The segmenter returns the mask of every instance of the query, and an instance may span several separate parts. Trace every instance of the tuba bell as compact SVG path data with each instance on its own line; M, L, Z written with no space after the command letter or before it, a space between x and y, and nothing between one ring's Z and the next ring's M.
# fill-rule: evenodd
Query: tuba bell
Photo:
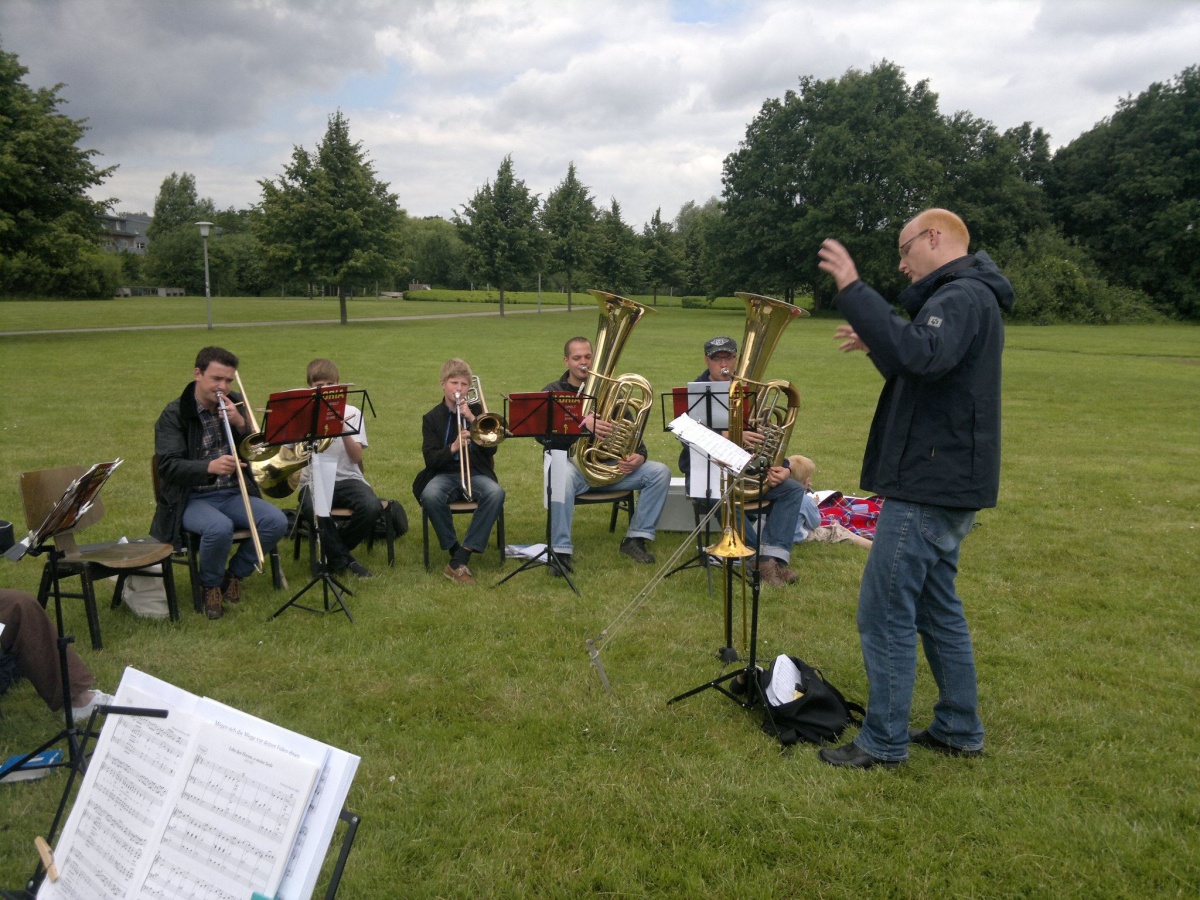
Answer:
M767 469L782 464L800 403L799 391L787 380L763 380L767 364L783 332L793 318L809 315L806 310L780 300L748 292L736 292L746 304L747 316L742 348L730 386L730 407L729 440L741 446L744 431L754 431L763 435L763 442L736 481L734 493L741 501L752 501L760 498L758 475Z
M603 440L593 434L582 437L572 445L570 453L572 461L593 488L614 485L625 477L618 464L640 446L653 400L652 387L644 377L634 374L612 375L623 346L632 329L651 308L617 295L597 290L588 290L598 302L600 315L592 362L580 391L584 398L580 414L584 417L592 413L613 425L613 432Z

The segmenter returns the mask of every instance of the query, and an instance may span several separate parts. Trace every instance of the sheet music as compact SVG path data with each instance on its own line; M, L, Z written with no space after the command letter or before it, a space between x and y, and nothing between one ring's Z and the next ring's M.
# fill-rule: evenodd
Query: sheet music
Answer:
M668 424L668 428L687 444L698 448L711 459L735 474L740 473L753 457L750 453L717 433L707 428L685 414L678 417Z
M106 719L95 753L55 852L61 876L57 882L43 882L38 898L178 897L244 900L253 891L288 899L310 897L340 809L357 768L358 758L211 700L201 698L128 668L115 697L117 704L169 710L168 719L115 715ZM306 819L305 839L298 838Z
M554 449L544 453L544 478L549 478L552 496L560 500L566 497L570 482L570 470L573 465L569 457L568 451L560 449ZM546 507L547 499L543 490L543 507Z

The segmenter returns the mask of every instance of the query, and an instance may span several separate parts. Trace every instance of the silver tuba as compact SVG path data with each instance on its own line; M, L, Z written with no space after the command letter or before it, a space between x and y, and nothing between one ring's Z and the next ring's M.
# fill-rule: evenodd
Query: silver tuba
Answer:
M612 375L622 348L634 325L651 309L627 298L597 290L588 290L596 298L600 312L597 336L593 348L593 359L581 391L585 399L581 407L581 418L594 412L596 417L612 423L614 431L603 440L594 435L583 436L571 446L571 459L590 485L597 488L615 484L625 477L617 464L635 451L641 443L649 412L653 404L652 387L644 377L634 374Z
M758 500L760 495L758 474L768 468L782 464L799 406L799 392L790 382L783 380L763 381L767 364L784 330L793 318L809 315L806 310L780 300L752 293L736 292L747 305L747 318L741 351L737 359L737 368L731 379L729 407L730 411L729 440L741 446L743 431L757 431L765 439L736 481L734 493L742 501Z

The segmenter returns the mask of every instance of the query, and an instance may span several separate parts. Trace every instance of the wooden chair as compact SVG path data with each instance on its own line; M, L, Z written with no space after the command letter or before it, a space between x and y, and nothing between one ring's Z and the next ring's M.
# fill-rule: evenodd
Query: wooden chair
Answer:
M505 514L502 506L495 526L497 546L502 567L505 559ZM423 559L426 570L430 571L430 555L429 522L427 511L422 507ZM452 501L449 505L452 516L473 513L478 509L478 503L474 501Z
M184 564L188 567L194 611L198 613L204 613L204 604L201 578L199 570L199 535L182 529L181 533L183 544L182 559L173 555L170 560L177 564ZM276 590L285 589L287 585L277 546L269 554L273 586ZM151 457L151 468L153 491L156 504L159 498L161 483L158 464L158 455ZM239 529L234 531L233 540L236 545L253 538L249 529Z
M94 586L94 579L118 575L118 583L113 599L113 605L119 605L125 575L137 574L163 578L171 620L179 621L179 613L173 571L170 561L173 551L171 545L145 539L127 543L109 542L77 546L74 532L81 531L102 520L104 513L103 502L97 498L75 527L52 538L56 549L64 554L53 567L48 559L43 569L38 595L38 602L45 607L57 584L59 597L83 599L93 649L102 649L102 640ZM87 471L83 465L21 473L20 486L27 527L33 529L42 523L71 483ZM80 592L74 593L62 591L62 581L72 577L80 578Z

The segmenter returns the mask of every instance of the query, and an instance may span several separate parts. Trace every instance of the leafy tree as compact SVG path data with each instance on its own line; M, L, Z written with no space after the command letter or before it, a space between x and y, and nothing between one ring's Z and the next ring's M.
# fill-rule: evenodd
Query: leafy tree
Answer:
M58 95L63 85L33 90L22 80L28 72L15 55L0 51L0 292L75 297L111 297L120 281L120 259L101 250L98 216L116 200L94 201L85 192L108 179L115 167L99 169L91 162L97 151L77 147L86 130L84 120L72 120L58 110L65 101Z
M1112 281L1149 293L1161 307L1190 318L1200 317L1200 67L1192 66L1165 84L1155 83L1136 98L1124 98L1113 115L1057 152L1046 175L1046 187L1056 216L1066 234L1079 239Z
M834 235L849 246L864 277L886 292L904 286L896 268L896 234L901 224L922 209L934 205L955 206L983 242L997 243L1047 221L1036 180L1047 151L1045 134L1022 128L1000 136L990 123L962 113L948 119L938 112L937 97L923 80L910 89L899 66L884 60L866 73L853 69L837 80L801 79L799 92L788 91L782 100L768 100L749 128L740 149L726 159L724 177L725 214L718 238L727 272L762 291L780 293L790 301L797 287L812 286L818 307L833 293L829 279L817 277L816 252L822 239Z
M311 282L324 280L337 284L342 325L347 323L346 291L387 278L404 265L402 233L405 215L387 185L376 180L374 167L359 143L351 140L348 121L339 110L328 119L327 131L314 154L295 146L291 162L277 180L260 180L263 196L261 215L252 218L269 274L287 281L298 277Z
M619 294L631 293L642 280L642 259L635 232L622 220L621 209L617 200L613 197L610 208L600 213L595 235L592 271L603 290Z
M717 268L716 232L723 212L720 201L714 196L702 206L697 206L694 201L689 201L682 206L675 219L675 230L681 240L681 291L687 295L716 297L715 285L720 280Z
M454 219L463 240L470 249L469 265L498 287L500 302L500 315L504 314L505 289L536 271L544 256L543 240L537 221L538 197L530 193L524 182L514 176L512 159L510 154L503 159L494 183L485 183Z
M591 236L597 220L597 211L589 190L578 180L574 163L570 162L566 177L548 196L542 209L542 226L548 239L550 259L560 265L565 273L568 304L568 312L572 306L573 273L586 270L591 254Z
M152 222L147 232L151 239L179 228L195 230L197 221L213 221L216 217L215 205L210 198L198 199L195 176L187 172L180 174L173 172L161 184L155 200Z
M453 223L437 216L432 216L410 221L408 231L412 257L411 280L438 287L455 288L465 288L469 282L464 270L468 250Z
M682 271L682 259L677 236L670 221L662 222L661 207L656 210L650 222L644 226L641 241L642 257L644 262L643 277L652 289L654 305L657 305L657 294L660 286L677 284Z

